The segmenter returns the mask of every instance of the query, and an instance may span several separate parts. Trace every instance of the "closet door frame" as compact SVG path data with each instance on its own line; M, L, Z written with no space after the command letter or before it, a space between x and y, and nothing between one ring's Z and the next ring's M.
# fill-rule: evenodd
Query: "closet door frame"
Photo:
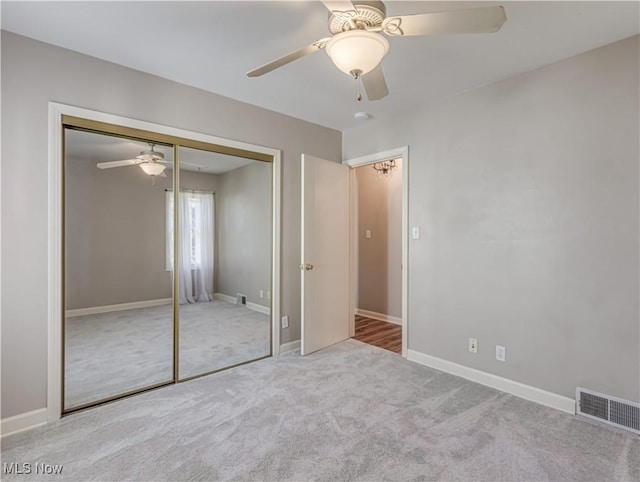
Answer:
M64 304L64 134L66 128L73 128L105 134L152 141L173 145L174 153L173 186L179 186L179 147L189 147L271 163L272 217L271 292L271 356L279 356L280 342L280 331L279 324L280 314L281 192L281 150L195 132L58 103L49 102L48 202L48 355L47 422L59 420L64 411ZM173 295L174 331L173 381L133 391L136 393L181 381L178 377L179 337L177 332L179 320L178 305ZM101 403L132 394L126 393L96 402ZM178 237L174 235L174 256L177 252ZM174 276L173 285L175 294L177 290L178 277ZM80 406L69 411L79 410Z

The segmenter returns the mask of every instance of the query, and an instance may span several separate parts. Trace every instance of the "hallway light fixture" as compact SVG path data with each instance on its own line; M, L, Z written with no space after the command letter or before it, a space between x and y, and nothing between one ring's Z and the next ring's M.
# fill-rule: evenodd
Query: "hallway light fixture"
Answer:
M393 171L397 166L395 161L393 158L392 160L380 162L373 163L373 167L377 172L378 176L382 178L390 177Z

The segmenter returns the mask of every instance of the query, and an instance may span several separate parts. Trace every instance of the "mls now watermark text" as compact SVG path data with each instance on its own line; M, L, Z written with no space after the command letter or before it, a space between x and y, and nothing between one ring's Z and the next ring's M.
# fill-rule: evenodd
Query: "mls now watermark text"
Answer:
M2 472L6 475L25 475L29 474L46 475L57 475L62 473L63 465L59 464L35 463L24 462L20 463L16 462L3 462Z

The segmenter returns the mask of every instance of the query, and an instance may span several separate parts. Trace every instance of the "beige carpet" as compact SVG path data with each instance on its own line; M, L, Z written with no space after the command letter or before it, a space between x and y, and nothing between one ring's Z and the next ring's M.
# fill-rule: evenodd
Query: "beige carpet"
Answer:
M305 358L294 354L263 360L192 381L167 387L72 415L50 425L2 439L2 462L62 464L62 474L53 477L4 475L2 480L293 480L321 480L568 481L640 481L640 437L529 402L489 388L406 361L396 354L351 339Z

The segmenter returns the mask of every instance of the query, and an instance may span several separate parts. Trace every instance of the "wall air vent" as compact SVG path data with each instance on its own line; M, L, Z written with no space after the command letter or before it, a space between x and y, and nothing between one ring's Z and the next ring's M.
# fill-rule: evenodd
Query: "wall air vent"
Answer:
M247 296L241 293L237 293L236 304L239 305L245 305L246 307L247 301Z
M631 402L579 387L576 388L576 413L597 420L640 434L640 403Z

